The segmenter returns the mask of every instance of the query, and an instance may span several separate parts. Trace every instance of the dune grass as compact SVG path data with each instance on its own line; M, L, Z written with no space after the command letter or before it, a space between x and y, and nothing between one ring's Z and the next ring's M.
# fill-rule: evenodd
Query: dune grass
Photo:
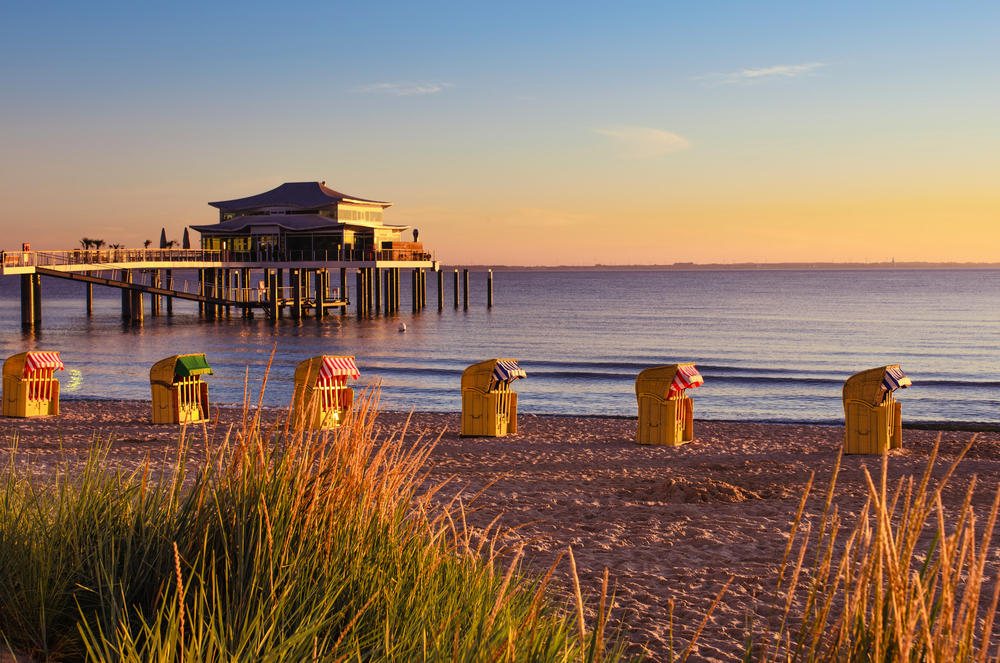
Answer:
M840 460L830 481L819 525L814 532L802 518L812 481L802 497L781 565L772 618L750 635L744 661L853 661L953 663L1000 659L993 631L1000 591L1000 583L993 577L991 593L987 589L986 563L994 553L991 542L1000 504L1000 486L984 521L971 507L976 481L974 476L957 511L945 509L942 497L957 466L975 438L940 478L932 480L940 436L920 480L905 476L892 487L887 480L888 456L882 456L881 475L873 478L865 469L869 500L851 528L847 529L832 502Z
M626 643L619 632L605 633L611 601L605 584L593 626L585 620L581 592L578 607L556 600L550 584L556 567L540 578L522 573L520 550L503 549L495 526L479 532L465 526L461 502L435 509L435 489L426 490L423 466L434 440L404 443L402 434L379 440L373 430L378 410L376 389L363 394L349 423L329 433L308 432L287 418L266 427L255 408L245 405L241 424L214 437L210 426L199 429L209 450L204 459L193 462L182 434L176 466L157 479L149 466L131 474L109 468L107 444L97 445L83 465L63 468L47 479L30 479L9 463L0 481L0 632L9 646L41 660L62 661L512 661L619 661Z

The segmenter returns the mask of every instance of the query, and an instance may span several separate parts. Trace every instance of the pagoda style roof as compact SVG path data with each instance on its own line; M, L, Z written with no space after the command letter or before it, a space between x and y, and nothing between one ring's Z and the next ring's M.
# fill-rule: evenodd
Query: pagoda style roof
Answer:
M343 222L316 214L273 214L258 216L241 216L216 224L208 225L190 226L190 228L202 233L239 232L246 231L250 228L256 226L279 227L289 231L298 232L314 231L345 228L382 228L404 230L410 226L385 225L377 222L357 221Z
M212 202L208 204L221 210L234 212L264 207L293 207L302 209L319 208L342 202L355 202L380 205L384 209L393 203L370 200L348 195L326 187L324 182L293 182L283 184L269 191L248 197L226 201Z

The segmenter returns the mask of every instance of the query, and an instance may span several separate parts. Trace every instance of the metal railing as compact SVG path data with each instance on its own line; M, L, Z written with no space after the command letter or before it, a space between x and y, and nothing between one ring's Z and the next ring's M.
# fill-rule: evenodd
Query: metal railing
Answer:
M282 252L265 250L242 252L225 250L185 249L76 249L64 251L18 251L2 252L2 267L41 267L71 265L94 265L120 263L165 262L175 263L196 262L231 262L254 263L306 262L327 262L414 261L429 262L435 259L435 252L399 250L286 251Z

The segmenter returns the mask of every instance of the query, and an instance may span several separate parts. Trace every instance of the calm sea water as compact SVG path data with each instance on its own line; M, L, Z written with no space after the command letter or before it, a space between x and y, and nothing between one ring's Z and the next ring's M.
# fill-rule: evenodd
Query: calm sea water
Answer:
M704 387L691 391L697 419L832 423L842 422L842 381L859 370L899 362L915 386L897 393L908 422L996 423L1000 418L1000 270L785 271L495 272L495 308L485 308L485 273L473 273L470 310L453 309L448 281L445 311L438 312L434 276L429 274L427 310L360 319L353 315L278 321L231 319L209 322L199 318L196 304L175 300L173 316L148 317L140 327L121 323L119 291L95 286L95 315L85 315L82 284L43 277L43 322L37 330L25 333L20 324L18 277L0 277L0 352L5 356L30 349L59 350L68 368L60 376L64 398L149 399L148 370L157 360L176 353L205 352L216 373L209 380L213 404L239 403L248 371L255 397L273 346L277 348L265 398L266 405L283 406L290 401L294 368L300 360L320 354L355 354L364 382L381 378L384 402L389 408L453 412L460 411L459 379L466 365L491 357L517 357L529 378L516 383L522 413L635 416L634 377L644 367L693 360L706 379ZM405 277L401 302L410 302Z

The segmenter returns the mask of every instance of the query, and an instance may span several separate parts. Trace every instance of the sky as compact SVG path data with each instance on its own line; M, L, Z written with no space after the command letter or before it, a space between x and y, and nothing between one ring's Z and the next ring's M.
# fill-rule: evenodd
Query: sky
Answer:
M453 264L567 265L825 261L1000 262L1000 3L555 2L454 3L230 2L41 2L5 4L0 38L0 248L71 249L85 236L138 248L145 240L180 239L185 226L215 223L219 216L206 202L249 196L290 181L320 181L348 195L393 202L385 222L414 226L438 260Z

